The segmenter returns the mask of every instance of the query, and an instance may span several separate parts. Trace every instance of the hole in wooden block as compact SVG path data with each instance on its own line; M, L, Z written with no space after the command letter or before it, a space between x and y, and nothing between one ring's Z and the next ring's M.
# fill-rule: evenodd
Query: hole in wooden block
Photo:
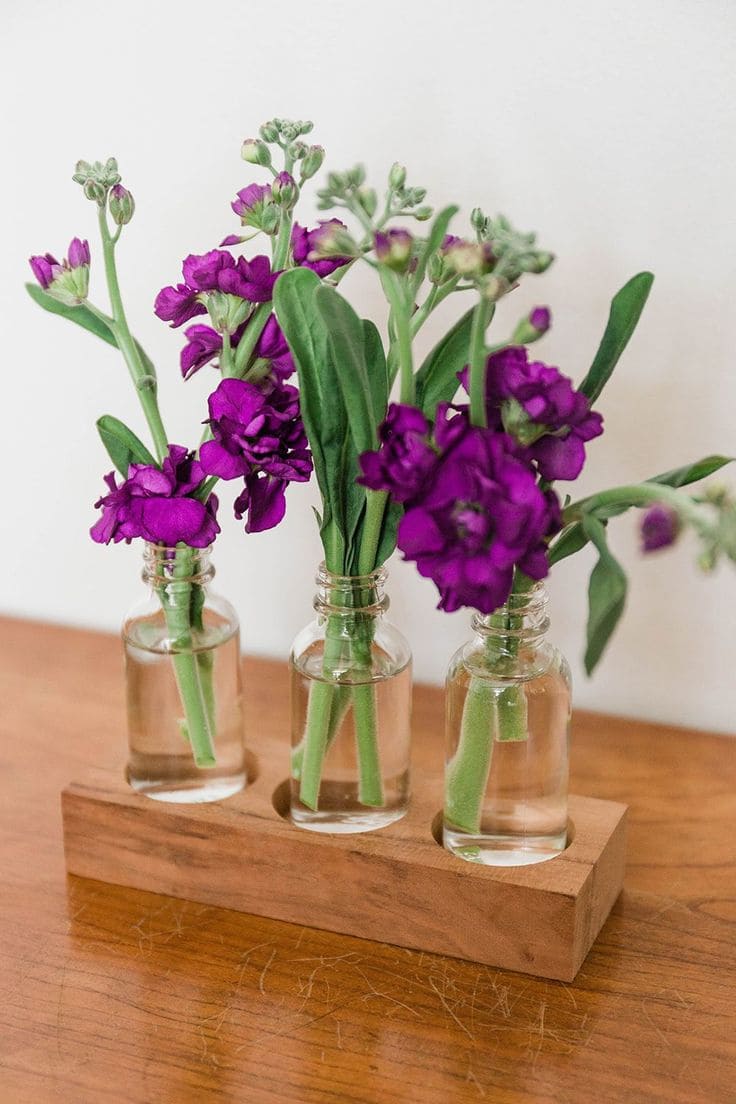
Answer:
M290 821L290 779L285 779L277 786L273 792L272 799L273 808L282 819Z
M439 810L435 815L431 823L431 833L437 845L444 849L443 838L443 810ZM567 827L567 841L564 850L568 849L572 843L575 837L575 826L573 821L568 818ZM561 850L559 854L564 853Z

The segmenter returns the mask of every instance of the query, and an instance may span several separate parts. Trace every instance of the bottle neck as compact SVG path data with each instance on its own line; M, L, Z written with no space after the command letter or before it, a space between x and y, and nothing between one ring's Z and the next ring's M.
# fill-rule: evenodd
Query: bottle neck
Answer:
M357 611L366 616L380 616L388 609L389 601L384 590L387 572L384 566L366 575L339 575L329 572L323 562L319 568L315 581L318 589L314 599L314 608L320 616L350 615Z
M142 577L145 582L154 587L158 587L172 582L205 585L211 581L215 572L210 560L211 546L204 548L192 548L185 546L169 547L147 543L144 547Z
M512 593L505 604L489 615L475 614L472 624L474 631L484 638L498 654L516 655L521 648L533 647L541 643L549 627L548 604L548 595L544 583L536 583L528 590L522 593Z

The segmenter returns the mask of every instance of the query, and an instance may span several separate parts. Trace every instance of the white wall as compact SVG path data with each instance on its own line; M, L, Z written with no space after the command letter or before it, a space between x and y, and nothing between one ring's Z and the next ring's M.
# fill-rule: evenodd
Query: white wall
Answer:
M334 168L362 159L376 181L398 157L438 205L453 200L507 212L521 228L534 228L560 259L545 278L531 278L504 309L506 319L539 302L553 305L556 327L539 351L578 379L586 369L605 321L610 294L633 272L648 266L658 274L653 296L632 346L604 397L607 434L593 445L582 490L646 476L714 450L735 451L736 409L733 332L735 159L732 110L735 12L728 0L621 0L614 6L579 0L527 0L522 4L423 0L422 4L220 0L216 4L25 0L4 12L0 80L6 128L2 215L4 564L0 577L0 604L8 613L112 629L137 591L138 548L96 546L86 537L107 460L93 430L94 418L109 411L140 427L132 391L117 355L85 333L40 312L21 292L30 252L62 251L74 233L94 240L94 211L70 179L75 159L117 157L139 208L120 251L122 280L134 329L159 365L163 409L174 440L193 442L213 376L182 385L177 368L181 336L158 321L150 310L157 289L177 279L181 257L210 248L236 225L228 201L255 175L239 158L240 141L272 114L310 118ZM584 554L557 569L552 586L555 636L575 663L578 705L729 731L736 727L733 646L736 574L726 567L707 580L696 571L691 541L660 557L640 560L633 522L617 523L613 544L633 573L628 612L599 673L589 682L580 671L588 561ZM311 610L312 574L320 553L309 507L314 489L296 486L290 491L288 519L276 532L246 538L225 511L217 555L221 586L242 614L246 648L280 657ZM435 591L408 565L393 563L393 613L413 642L419 679L441 680L448 657L467 633L467 616L435 613ZM366 313L379 314L380 300L370 281L352 281ZM100 271L94 272L94 296L104 296Z

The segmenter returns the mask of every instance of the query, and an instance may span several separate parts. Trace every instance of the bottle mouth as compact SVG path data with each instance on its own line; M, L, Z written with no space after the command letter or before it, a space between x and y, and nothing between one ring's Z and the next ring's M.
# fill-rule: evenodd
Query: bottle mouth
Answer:
M319 566L315 580L318 586L348 590L352 589L357 590L384 585L388 575L388 570L383 566L378 567L372 572L365 574L346 575L333 573L328 570L324 561Z
M548 593L544 582L538 582L525 592L511 593L505 603L489 614L475 613L472 623L474 630L483 634L529 641L540 638L547 632L550 623L547 611L548 601Z
M214 569L210 562L211 545L201 548L196 548L184 545L170 546L148 543L144 546L143 561L143 576L145 580L170 583L175 582L189 583L194 582L207 582L214 576Z
M383 589L388 573L386 568L382 566L368 574L354 575L335 574L329 571L324 562L319 567L315 580L318 588L314 603L315 609L322 614L334 613L372 615L384 612L389 607L389 599L384 593Z

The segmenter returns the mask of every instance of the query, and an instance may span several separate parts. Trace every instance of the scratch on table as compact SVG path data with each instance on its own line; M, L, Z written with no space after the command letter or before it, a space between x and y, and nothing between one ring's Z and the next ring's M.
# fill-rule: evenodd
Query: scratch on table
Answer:
M469 1063L466 1079L467 1082L472 1082L482 1097L486 1096L485 1090L475 1075Z
M445 994L436 983L436 979L431 975L428 980L431 987L437 996L446 1012L455 1022L468 1036L473 1042L475 1037L467 1026L458 1016L450 1005Z
M265 995L265 976L273 961L276 955L276 949L274 948L268 960L265 964L261 972L259 979L259 989L262 994Z
M654 1029L668 1048L672 1048L673 1044L667 1037L665 1033L653 1019L646 1006L646 1002L642 999L641 1004L642 1012L649 1023Z

